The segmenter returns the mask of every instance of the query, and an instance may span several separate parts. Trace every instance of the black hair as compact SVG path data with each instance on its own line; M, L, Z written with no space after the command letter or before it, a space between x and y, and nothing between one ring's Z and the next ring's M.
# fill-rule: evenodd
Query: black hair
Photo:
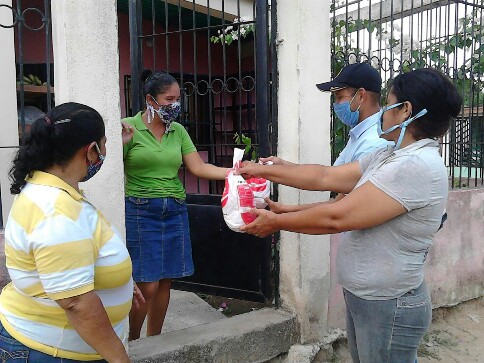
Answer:
M143 94L145 99L147 95L151 95L154 98L160 94L165 93L169 87L177 82L175 78L169 74L165 72L159 71L154 72L154 73L149 70L143 70L140 77L141 81L143 85Z
M78 150L95 141L99 143L105 134L105 127L102 117L97 111L90 107L79 103L69 102L53 108L45 117L37 119L32 125L29 133L25 135L24 139L13 161L13 165L9 173L12 183L10 188L11 194L18 194L26 183L25 178L32 175L33 171L38 170L42 171L54 165L64 165L72 159Z
M409 126L410 131L416 140L427 138L435 138L443 136L449 129L452 118L457 117L460 112L463 100L456 87L454 86L449 78L439 71L431 68L423 68L398 75L391 83L391 91L395 96L398 102L410 102L412 106L412 115L415 115L423 109L427 110L426 114L418 119Z
M381 101L381 93L371 92L373 91L367 91L367 92L369 96L370 101L374 104L376 104L380 105Z
M374 92L372 91L365 90L371 103L380 105L381 97L381 93ZM354 87L346 87L351 90L353 95L354 95L357 93L359 89L363 88L364 89L363 87L358 88Z

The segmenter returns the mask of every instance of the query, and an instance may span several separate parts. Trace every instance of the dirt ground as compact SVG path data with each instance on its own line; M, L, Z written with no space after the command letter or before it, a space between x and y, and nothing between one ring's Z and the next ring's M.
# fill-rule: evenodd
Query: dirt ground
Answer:
M454 307L444 308L440 308L433 311L433 320L431 326L418 350L418 363L484 363L484 297L462 303ZM351 363L347 346L345 342L337 342L334 346L334 356L332 362L343 363Z
M236 299L210 295L202 294L196 294L204 300L214 308L219 310L223 314L227 317L231 317L237 315L246 313L255 310L261 309L265 307L269 307L272 305L269 303L260 303L241 300Z
M418 363L484 363L484 297L465 302L453 307L440 308L433 311L433 318L431 326L418 350ZM219 308L223 314L229 317L267 306L268 305L239 300L200 294L203 299L215 308ZM336 363L352 363L346 341L338 341L333 344L334 353L331 362Z

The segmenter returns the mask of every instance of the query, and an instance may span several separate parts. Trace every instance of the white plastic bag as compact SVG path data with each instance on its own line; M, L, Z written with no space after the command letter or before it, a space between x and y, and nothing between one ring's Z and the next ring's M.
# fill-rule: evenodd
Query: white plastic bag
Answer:
M235 175L234 172L241 162L244 153L244 149L234 149L233 166L228 173L225 180L225 185L221 201L224 219L228 227L235 232L240 232L241 227L252 222L256 219L256 215L249 211L254 208L264 208L267 204L263 200L270 195L270 181L262 178L253 178L246 180L241 175Z

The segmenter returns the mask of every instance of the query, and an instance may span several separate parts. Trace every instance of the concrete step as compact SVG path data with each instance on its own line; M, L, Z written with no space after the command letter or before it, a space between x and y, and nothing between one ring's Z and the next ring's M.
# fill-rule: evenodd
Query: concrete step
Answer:
M194 293L176 290L171 290L171 296L169 305L162 331L162 334L173 331L187 328L227 318L222 313L215 309ZM141 337L146 337L146 319L141 332Z
M157 362L172 363L254 363L265 362L288 350L292 345L297 343L299 335L295 317L291 314L277 309L262 309L228 318L179 330L172 331L156 336L139 339L130 343L129 353L133 363L153 363Z

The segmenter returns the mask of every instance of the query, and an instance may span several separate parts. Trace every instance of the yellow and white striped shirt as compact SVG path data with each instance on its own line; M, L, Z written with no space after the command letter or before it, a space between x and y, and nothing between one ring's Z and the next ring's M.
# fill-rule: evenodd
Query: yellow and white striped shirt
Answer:
M54 300L76 296L94 290L100 298L116 333L123 341L133 294L132 269L130 257L122 240L105 218L72 187L59 178L51 174L35 171L15 200L9 216L5 231L5 247L6 263L12 282L5 287L0 296L0 319L6 330L16 339L27 346L53 356L79 360L94 360L102 358L77 333L70 324L64 311Z

